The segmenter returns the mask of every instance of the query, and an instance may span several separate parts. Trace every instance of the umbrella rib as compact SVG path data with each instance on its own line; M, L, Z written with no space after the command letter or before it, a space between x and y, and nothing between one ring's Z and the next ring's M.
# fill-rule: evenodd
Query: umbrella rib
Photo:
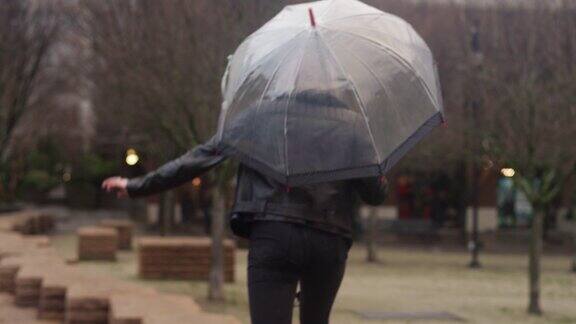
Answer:
M393 102L393 106L395 107L394 111L398 120L401 122L403 128L406 129L406 124L404 120L400 115L399 112L398 105L391 95L390 94L390 90L384 85L380 79L369 67L365 62L352 51L350 50L345 46L341 47L350 53L357 61L361 63L380 85L390 100L391 101Z
M234 99L239 94L235 93L230 103L228 103L227 107L224 107L227 109L223 109L221 113L223 114L222 121L222 127L225 127L228 115L228 111L229 111L231 106L232 107L233 107ZM282 45L268 53L262 58L262 60L266 60L272 53L277 51L280 48L290 43L299 36L307 30L302 30L288 40ZM247 74L242 81L238 83L240 85L236 87L234 88L240 90L248 78L248 76L252 74L252 73L256 69L253 69L252 72ZM226 97L226 94L223 94L224 97ZM241 93L244 94L246 90ZM259 64L262 65L263 63ZM236 91L238 90L233 90Z
M386 36L394 39L400 43L404 46L414 48L418 50L428 52L426 53L431 53L430 49L414 42L415 41L409 42L408 42L397 37L393 35L386 35ZM354 29L361 29L366 30L372 32L381 32L380 30L363 26L354 26ZM336 27L337 28L332 28L324 26L322 27L335 31L345 31L341 29ZM353 33L357 36L359 34ZM411 37L410 35L411 39L412 41L412 35ZM378 17L376 18L380 18L382 17ZM349 32L347 33L351 33L353 32Z
M298 78L301 68L305 53L305 50L302 50L302 54L299 60L298 66L295 75L294 84L289 94L285 108L284 131L284 145L285 171L286 177L288 183L288 178L290 174L290 170L288 166L288 142L287 137L288 130L287 126L288 116L288 107L290 104L291 99L295 89ZM307 45L310 38L309 37L303 45L303 49Z
M303 27L295 25L291 26L287 26L275 29L269 30L271 29L266 29L262 30L263 27L267 26L265 24L262 28L254 32L254 33L248 36L243 42L245 42L249 41L253 38L262 34L272 32L277 32L278 30L287 29L298 29ZM301 33L300 31L298 34ZM289 41L292 39L288 40Z
M395 51L391 48L383 44L377 42L367 37L360 34L336 28L331 28L323 27L336 32L340 32L355 36L368 42L372 44L377 48L381 49L388 53L401 64L415 75L427 93L429 97L433 99L433 104L439 111L443 111L442 110L432 92L427 85L420 74L412 67L408 61L407 61Z
M329 4L327 4L325 9L321 16L319 17L318 21L321 21L326 15L332 7L335 1L333 0L331 0Z
M326 23L330 23L341 20L360 17L364 16L381 15L383 14L381 13L376 13L372 12L374 13L368 13L353 15L345 16L329 20L326 21Z
M307 31L307 29L304 29L285 41L284 43L267 53L259 60L261 66L262 62L267 60L270 56L280 48L291 42L303 33ZM246 75L242 80L233 84L234 86L229 88L229 91L233 91L234 93L239 89L241 88L248 78L248 77L255 69L256 68L252 68L252 70L248 73ZM239 46L243 46L246 42L246 39L245 41Z
M364 110L364 104L357 90L357 88L353 80L347 71L346 71L333 52L331 48L324 39L320 33L317 33L332 57L338 65L343 73L348 77L348 79L352 84L352 89L358 103L366 124L367 129L369 133L370 137L377 159L377 163L380 170L380 164L382 160L379 152L376 145L375 139L372 132L370 125L368 116Z
M256 114L258 114L262 104L262 102L266 93L272 82L275 78L282 65L289 56L291 51L287 51L282 58L282 59L279 60L278 64L275 68L269 80L268 80L260 98L258 104L256 108Z
M252 120L252 132L254 135L254 129L256 128L256 124L254 120L259 114L260 109L264 98L272 82L275 78L280 68L288 57L290 56L291 52L290 50L287 50L283 57L280 59L275 69L267 83L260 97L258 104L256 108L256 112ZM302 34L302 32L298 34ZM294 37L292 40L295 39Z

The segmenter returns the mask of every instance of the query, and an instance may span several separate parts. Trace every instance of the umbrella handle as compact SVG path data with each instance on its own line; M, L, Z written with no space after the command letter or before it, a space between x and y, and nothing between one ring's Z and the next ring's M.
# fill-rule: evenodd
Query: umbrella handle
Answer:
M312 8L308 8L309 16L312 27L316 27L316 22L314 13Z

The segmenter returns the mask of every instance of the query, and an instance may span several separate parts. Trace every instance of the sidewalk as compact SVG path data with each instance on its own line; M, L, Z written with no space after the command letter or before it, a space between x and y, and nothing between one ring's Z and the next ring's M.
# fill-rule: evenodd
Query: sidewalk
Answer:
M13 301L13 297L7 294L0 293L0 323L5 324L57 324L61 322L56 321L40 320L36 318L37 314L36 309L32 308L20 308L15 306Z

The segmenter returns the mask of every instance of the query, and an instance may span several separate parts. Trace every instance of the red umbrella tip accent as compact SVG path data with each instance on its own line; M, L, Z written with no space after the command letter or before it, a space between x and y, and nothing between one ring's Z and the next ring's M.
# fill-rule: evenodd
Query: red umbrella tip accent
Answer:
M313 10L314 9L310 8L308 9L309 13L310 20L312 27L316 27L316 22Z
M443 128L448 128L448 123L445 121L443 121L441 125Z

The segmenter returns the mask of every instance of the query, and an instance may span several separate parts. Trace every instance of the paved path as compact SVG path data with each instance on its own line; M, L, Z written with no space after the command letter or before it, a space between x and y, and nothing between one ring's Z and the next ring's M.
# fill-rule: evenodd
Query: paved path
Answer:
M39 320L35 317L37 312L36 308L20 308L15 306L13 302L13 296L5 293L0 293L0 323L5 324L16 324L14 323L23 324L56 324L60 322L54 321Z

